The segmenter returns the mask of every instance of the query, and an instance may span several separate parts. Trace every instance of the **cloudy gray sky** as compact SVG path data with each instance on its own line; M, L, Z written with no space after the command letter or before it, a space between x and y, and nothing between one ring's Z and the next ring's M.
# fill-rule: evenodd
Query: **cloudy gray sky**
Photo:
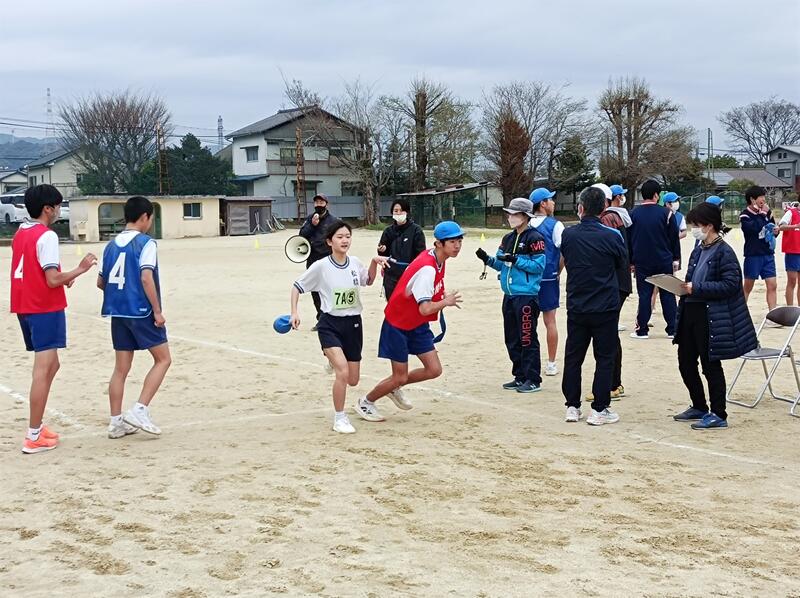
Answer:
M800 102L800 0L558 0L554 1L496 0L406 0L401 2L356 0L255 1L107 0L39 1L35 10L20 0L6 0L0 9L0 117L46 120L45 88L51 87L55 103L97 91L127 88L160 94L167 101L176 124L215 129L218 113L229 131L271 114L283 104L281 71L328 96L338 94L344 81L360 76L382 93L402 93L411 77L421 75L447 83L459 96L478 101L483 90L510 80L526 79L569 84L572 95L594 101L611 76L636 75L647 78L657 96L668 97L684 107L684 121L701 130L715 128L715 147L726 146L715 116L724 109L774 95ZM16 135L41 136L40 131L17 128Z

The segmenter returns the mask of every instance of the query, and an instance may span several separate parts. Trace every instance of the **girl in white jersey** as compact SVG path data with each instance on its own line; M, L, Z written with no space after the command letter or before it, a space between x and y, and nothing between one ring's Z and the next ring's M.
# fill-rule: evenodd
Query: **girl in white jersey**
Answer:
M335 220L326 231L326 242L331 248L331 255L312 264L293 285L291 296L291 323L294 330L300 327L298 304L300 293L315 291L319 293L322 313L317 323L317 330L321 346L335 373L332 393L335 412L333 430L342 433L356 432L344 411L347 385L354 386L359 383L361 354L363 342L362 309L358 287L373 285L378 267L385 268L388 258L377 256L371 260L368 270L359 259L347 254L351 244L352 227L340 220Z

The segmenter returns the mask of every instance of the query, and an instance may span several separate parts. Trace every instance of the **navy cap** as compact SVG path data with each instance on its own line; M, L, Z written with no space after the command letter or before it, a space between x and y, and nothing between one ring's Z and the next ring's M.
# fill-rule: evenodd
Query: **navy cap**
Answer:
M545 200L551 199L555 196L556 192L553 192L548 189L544 187L540 187L533 190L529 197L530 201L535 205L540 203Z
M288 333L292 328L290 315L283 315L276 318L273 323L273 327L275 331L281 334Z
M435 239L442 241L463 237L465 233L457 223L453 221L443 221L436 225L434 232Z
M627 189L624 189L621 185L617 184L610 186L611 191L613 196L621 195L627 193Z

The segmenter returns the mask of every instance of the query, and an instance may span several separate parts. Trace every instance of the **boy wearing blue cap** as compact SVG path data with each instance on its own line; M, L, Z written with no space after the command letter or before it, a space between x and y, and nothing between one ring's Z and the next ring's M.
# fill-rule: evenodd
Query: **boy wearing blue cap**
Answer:
M776 269L774 257L775 239L779 233L770 209L766 202L766 188L758 186L752 186L745 191L747 207L743 209L740 215L740 222L742 233L744 237L744 262L743 267L745 300L747 301L757 279L762 278L766 285L766 297L769 310L775 309L777 302L777 288ZM767 325L774 325L770 321Z
M548 361L545 368L545 375L554 376L558 374L558 369L555 361L558 345L558 330L556 320L556 312L559 305L560 292L559 277L561 267L561 254L560 250L562 234L564 230L564 224L553 217L555 209L555 193L544 187L533 189L529 197L534 207L534 215L530 223L545 239L546 264L540 287L538 301L546 331L548 354Z
M435 340L429 324L439 318L444 329L444 320L441 314L445 307L452 306L460 307L461 297L457 291L448 294L444 287L445 263L449 259L457 256L461 249L464 232L458 224L452 221L443 221L434 228L434 248L422 253L411 262L400 278L384 310L385 317L380 336L378 357L391 360L392 374L378 383L373 389L358 401L354 411L363 419L375 422L385 420L376 407L374 402L387 395L399 409L408 410L413 408L401 389L405 385L435 378L441 375L442 367L434 345L444 336L444 330ZM410 355L416 355L424 367L408 371L408 359Z
M529 226L533 206L530 200L523 198L514 198L504 210L508 215L508 221L513 230L504 236L495 256L490 256L480 247L475 253L483 263L499 272L498 278L504 294L502 306L505 342L512 365L513 380L503 385L503 389L526 393L539 391L541 387L541 371L540 348L536 329L539 312L537 297L546 262L544 238L537 230Z

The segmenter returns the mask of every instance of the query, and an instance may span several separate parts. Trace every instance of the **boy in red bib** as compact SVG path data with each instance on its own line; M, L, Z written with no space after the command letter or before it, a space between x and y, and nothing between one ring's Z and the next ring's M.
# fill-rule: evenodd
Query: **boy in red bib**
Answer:
M88 271L98 260L91 252L84 257L76 269L61 273L58 240L57 234L48 227L59 218L62 194L52 185L38 185L28 189L25 194L25 206L31 219L24 221L13 238L12 247L11 289L10 311L17 314L27 351L35 352L29 400L30 406L29 427L22 449L23 453L31 454L55 449L58 443L58 435L43 425L42 421L51 385L60 365L57 350L66 347L66 332L65 309L67 305L64 287L71 287L75 278Z
M402 393L401 386L435 378L441 375L443 369L433 343L440 339L434 339L429 323L438 319L443 309L448 306L459 306L461 298L458 292L447 293L444 288L445 263L447 259L457 256L461 249L464 232L456 222L444 221L436 226L434 232L435 241L433 249L422 253L412 261L399 280L384 310L385 318L381 331L378 356L391 360L392 374L380 382L366 395L359 400L355 408L357 415L368 421L383 421L384 417L376 410L375 401L387 395L399 409L408 410L413 407ZM408 372L408 355L416 355L424 366Z

